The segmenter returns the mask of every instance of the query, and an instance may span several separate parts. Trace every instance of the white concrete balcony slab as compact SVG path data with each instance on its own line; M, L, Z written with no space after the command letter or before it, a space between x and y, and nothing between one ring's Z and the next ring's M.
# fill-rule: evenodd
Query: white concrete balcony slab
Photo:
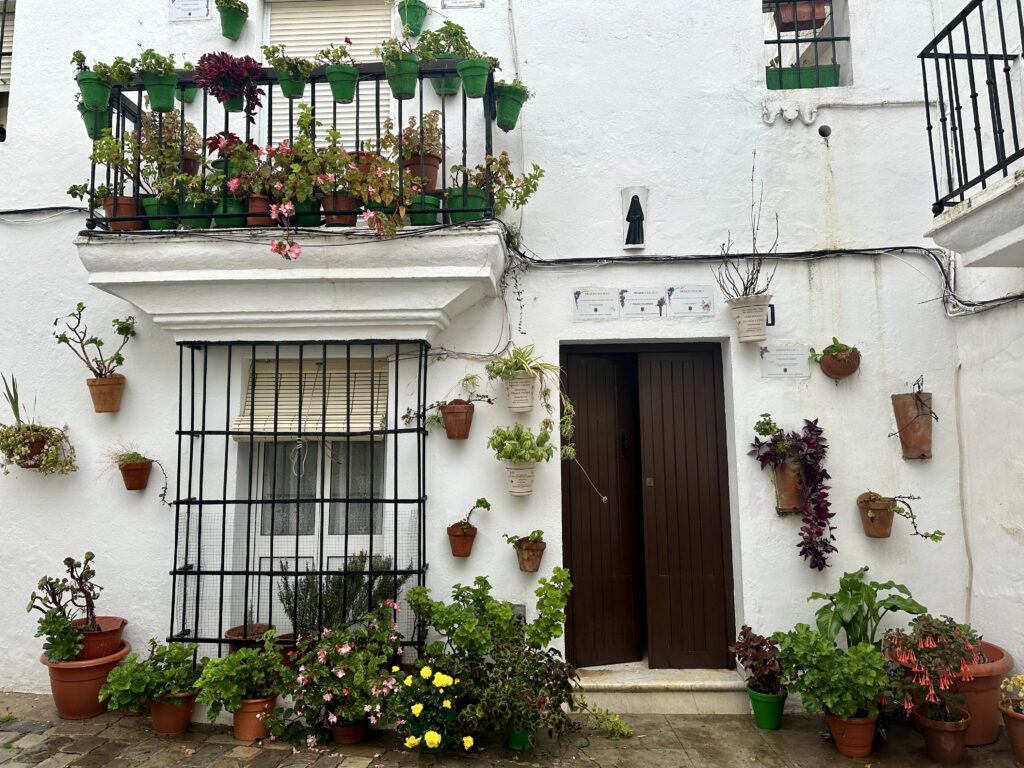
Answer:
M368 231L302 231L293 237L304 248L298 260L288 262L270 251L271 238L282 236L279 229L215 230L196 232L86 234L75 239L79 256L89 275L90 284L133 303L178 340L249 340L429 339L449 326L455 316L481 301L496 296L506 257L502 228L493 221L423 233L407 228L399 239L379 240Z

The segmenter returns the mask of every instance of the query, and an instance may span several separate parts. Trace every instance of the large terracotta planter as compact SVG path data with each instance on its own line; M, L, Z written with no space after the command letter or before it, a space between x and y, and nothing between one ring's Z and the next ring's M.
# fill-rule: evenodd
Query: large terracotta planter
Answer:
M367 724L364 720L363 722L352 724L338 725L330 727L333 742L337 744L347 745L360 743L366 739L367 731Z
M522 537L516 543L515 550L520 570L524 572L537 572L546 546L546 542L536 542L530 541L528 537Z
M96 413L118 412L126 380L123 374L114 373L102 378L90 378L86 380Z
M946 765L955 765L962 761L965 748L965 737L970 723L970 714L963 712L965 719L955 722L949 722L933 720L925 717L915 708L913 715L916 727L924 739L927 753L930 759L935 762Z
M441 162L441 157L431 154L424 154L422 158L423 165L421 170L421 156L417 152L409 159L405 161L403 166L413 177L421 177L421 171L422 169L422 175L420 187L424 190L432 190L437 188L438 175Z
M780 515L802 512L805 502L805 487L803 477L803 470L799 462L798 455L795 451L791 451L786 457L785 462L780 466L774 468L774 476L777 499L776 511Z
M810 30L822 26L826 18L826 0L799 0L795 3L789 0L776 4L775 9L775 18L776 26L779 32L789 32Z
M99 690L106 682L108 673L126 656L131 652L131 645L125 641L116 653L95 659L53 663L48 661L43 654L39 659L48 669L52 696L60 717L72 720L91 718L103 713L107 708L106 702L99 701Z
M152 461L145 461L143 462L136 462L119 465L119 467L126 490L132 491L137 490L145 490L147 486L152 467Z
M268 630L276 628L272 625L263 623L250 623L247 625L241 625L233 627L225 631L224 637L235 642L229 642L229 653L233 653L239 650L243 647L253 647L259 645L262 637Z
M117 652L121 645L123 629L128 623L124 618L112 616L97 616L96 621L101 629L97 631L81 632L83 640L83 646L75 660L79 661L96 659L108 656ZM81 618L72 621L72 625L80 628L86 623L87 619Z
M894 502L892 498L883 498L869 491L861 494L857 498L857 503L861 518L862 525L867 538L890 538L894 516L893 508Z
M468 557L471 553L472 548L477 532L477 528L471 525L465 528L459 522L446 528L453 557Z
M891 397L904 459L923 459L931 457L932 413L931 408L932 396L929 392L896 394Z
M1020 766L1024 766L1024 716L1011 708L1012 705L1020 706L1022 702L1020 699L1009 699L1000 703L999 708L1001 712L1015 762Z
M982 641L982 652L987 661L985 663L968 665L969 675L973 678L968 681L957 681L956 690L964 699L964 705L970 716L970 723L966 735L966 746L975 746L993 743L998 739L1000 720L1000 691L999 687L1001 680L1013 667L1013 659L1005 650L988 642Z
M823 355L819 360L819 365L824 374L837 381L847 377L851 375L858 370L861 357L859 352L843 352L833 355Z
M242 699L241 707L233 713L233 734L236 739L244 741L252 741L258 739L265 739L268 735L266 720L275 708L277 696L273 695L267 697L252 699Z
M874 738L876 718L857 718L841 719L826 711L827 720L837 749L840 753L849 757L862 758L870 754Z
M448 439L457 440L464 440L468 438L475 408L474 404L461 399L455 399L444 405L439 407L443 424Z
M152 700L149 703L150 712L155 732L159 735L172 735L184 732L187 728L191 718L197 696L197 692L173 694L160 701ZM172 704L172 700L179 702Z

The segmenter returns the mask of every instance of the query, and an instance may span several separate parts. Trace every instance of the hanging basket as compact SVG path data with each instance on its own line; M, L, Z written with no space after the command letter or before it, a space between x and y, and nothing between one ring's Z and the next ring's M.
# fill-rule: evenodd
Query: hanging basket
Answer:
M507 133L515 128L522 107L529 97L529 93L524 89L507 85L495 85L494 91L496 100L496 120L498 127Z
M289 100L300 99L304 93L306 82L305 78L297 75L288 70L275 69L282 94Z
M464 440L468 438L475 408L474 404L461 399L455 399L439 407L442 421L448 439L455 440Z
M420 33L427 14L428 8L426 4L423 0L399 0L398 5L398 10L400 18L404 27L408 27L410 36L418 36Z
M772 297L770 293L730 298L726 300L731 310L734 322L737 328L737 337L739 342L758 342L766 340L767 336L766 328L768 309Z
M904 459L925 459L931 457L931 445L933 413L931 407L932 397L931 393L921 392L913 392L893 395L891 397Z
M505 466L507 489L509 494L515 496L526 496L532 494L534 484L536 465L536 461L522 462L515 462L503 459L501 463Z
M119 465L119 469L126 489L130 491L145 490L147 486L152 467L152 461L145 461L141 462L136 462Z
M88 109L84 104L78 103L77 108L83 119L89 138L95 140L101 138L103 129L110 129L112 125L112 111L108 108L93 110Z
M476 526L469 526L464 529L461 523L455 523L447 528L451 551L453 556L463 558L470 556L477 531Z
M520 570L523 572L533 573L538 571L546 546L546 542L533 542L527 537L523 537L518 540L515 545L515 550L519 565Z
M829 354L823 355L819 360L820 368L825 375L837 381L847 377L856 372L859 368L861 357L859 352L843 352L833 355Z
M457 75L431 77L430 81L437 96L452 96L457 94L461 85L461 78ZM439 60L448 59L459 59L460 57L454 54L439 54L434 57Z
M777 502L776 511L780 516L802 512L806 499L803 469L799 461L798 454L794 451L790 451L786 456L784 463L780 466L774 468L774 478L776 490Z

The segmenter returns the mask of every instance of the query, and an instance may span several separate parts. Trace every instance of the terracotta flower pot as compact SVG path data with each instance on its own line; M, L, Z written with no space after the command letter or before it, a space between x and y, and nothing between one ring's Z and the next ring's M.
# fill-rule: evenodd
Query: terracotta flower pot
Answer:
M968 665L969 673L973 680L956 682L956 690L964 699L964 706L970 715L970 722L966 735L966 746L975 746L993 743L998 739L1000 720L1000 692L999 687L1002 677L1009 673L1013 666L1013 659L1005 650L988 642L982 641L981 650L987 662Z
M247 625L241 625L233 627L225 631L224 635L227 639L237 641L229 643L229 653L233 653L239 650L243 647L253 647L258 645L263 634L272 629L276 629L273 625L264 623L250 623Z
M931 457L932 413L931 408L932 396L930 392L896 394L891 396L899 436L904 459L923 459Z
M870 491L861 494L856 498L865 534L870 538L890 538L894 517L894 513L892 509L894 502L892 498L882 498Z
M463 440L468 438L475 408L474 404L461 399L455 399L439 408L446 433L448 439L457 440Z
M269 216L269 198L265 195L252 195L248 201L248 215L246 220L248 226L261 227L276 227L278 222Z
M355 226L357 218L357 213L338 213L338 211L358 211L360 207L360 201L354 198L339 194L325 196L322 201L322 205L326 218L326 225Z
M121 644L123 628L129 623L124 618L112 616L97 616L96 621L101 629L97 631L81 631L83 646L75 661L81 661L101 658L117 652ZM81 628L86 622L85 617L72 621L72 625Z
M41 463L41 454L45 447L46 443L46 435L41 433L31 433L22 436L23 443L29 443L29 450L27 454L16 458L15 462L19 467L35 469L39 467Z
M849 757L865 757L870 754L874 738L876 718L857 718L841 719L826 710L827 720L837 749L840 753Z
M403 166L413 177L420 177L422 169L422 177L420 186L424 190L432 190L437 188L437 182L441 161L441 157L431 154L423 154L422 159L423 166L421 170L421 157L417 151L412 157L405 161Z
M253 699L242 699L241 707L233 713L233 734L236 739L244 741L252 741L258 739L265 739L268 734L266 723L266 719L273 711L276 705L277 695Z
M1024 715L1013 710L1012 705L1021 706L1023 701L1019 699L1009 699L1000 703L999 708L1001 712L1015 762L1020 766L1024 766Z
M131 645L126 642L115 653L96 659L52 663L48 661L43 654L39 659L48 669L52 696L60 717L73 720L84 719L96 716L106 711L107 705L99 700L99 690L105 684L110 670L119 664L121 660L131 652Z
M362 742L366 739L367 731L367 723L364 721L359 723L339 725L330 727L333 742L337 744L354 744Z
M775 6L775 18L776 26L779 32L789 32L809 30L822 26L826 17L826 0L799 0L795 3L788 1L781 2Z
M104 378L90 378L86 380L96 413L118 412L126 380L123 374L114 373Z
M137 490L144 490L147 486L152 466L152 461L145 461L119 465L119 469L121 473L126 490L132 491Z
M447 533L449 538L452 555L456 557L466 557L470 556L475 537L478 529L471 525L464 529L461 523L457 523L447 527Z
M137 216L134 198L130 196L104 197L103 205L107 218ZM108 223L111 231L128 231L141 230L143 226L143 221L117 221Z
M524 572L537 572L546 546L545 542L531 542L528 537L523 537L518 540L515 546L515 550L519 565L520 570Z
M820 367L823 373L833 379L838 381L851 375L859 369L860 361L861 357L859 352L843 352L833 355L823 355L819 360Z
M951 765L960 763L963 758L965 747L965 738L970 720L970 714L962 710L965 719L954 722L948 722L929 719L921 714L919 710L915 709L913 714L916 728L923 736L927 753L930 759L937 763Z
M150 712L155 732L159 735L172 735L184 732L189 724L197 696L197 692L173 694L160 701L152 700L149 703ZM170 700L176 700L177 705Z
M787 454L784 465L774 468L774 476L777 499L776 511L780 515L800 512L803 508L805 501L805 493L803 479L803 470L798 459L798 455L794 450Z

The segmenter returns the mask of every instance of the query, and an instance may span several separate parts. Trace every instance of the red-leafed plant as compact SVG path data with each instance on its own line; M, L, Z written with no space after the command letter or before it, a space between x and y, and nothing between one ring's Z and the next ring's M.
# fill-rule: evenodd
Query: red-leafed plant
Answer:
M197 86L207 89L221 104L233 98L243 97L245 102L244 109L247 119L251 123L255 122L253 115L255 109L261 107L260 96L266 92L257 86L255 81L262 77L262 64L249 56L236 57L226 52L205 53L197 63L194 81Z
M907 713L916 707L925 718L953 723L962 720L963 697L955 692L957 683L972 680L968 665L979 663L981 643L977 634L968 624L960 624L946 615L937 619L928 614L924 614L911 621L911 630L889 629L884 636L883 646L887 654L901 664L901 673L894 683L893 696Z
M782 467L790 453L794 453L803 473L797 485L804 496L803 513L799 547L801 556L808 561L810 567L820 571L828 566L827 555L836 552L833 519L828 494L830 476L823 464L827 451L827 442L816 420L805 420L802 432L785 432L773 422L769 414L762 414L762 418L755 424L755 431L759 437L755 437L749 454L758 460L762 469Z
M735 654L738 662L749 675L746 681L747 688L759 693L773 695L782 695L784 691L781 668L776 656L779 649L778 643L772 638L758 635L747 625L743 625L735 643L729 645L729 651Z

